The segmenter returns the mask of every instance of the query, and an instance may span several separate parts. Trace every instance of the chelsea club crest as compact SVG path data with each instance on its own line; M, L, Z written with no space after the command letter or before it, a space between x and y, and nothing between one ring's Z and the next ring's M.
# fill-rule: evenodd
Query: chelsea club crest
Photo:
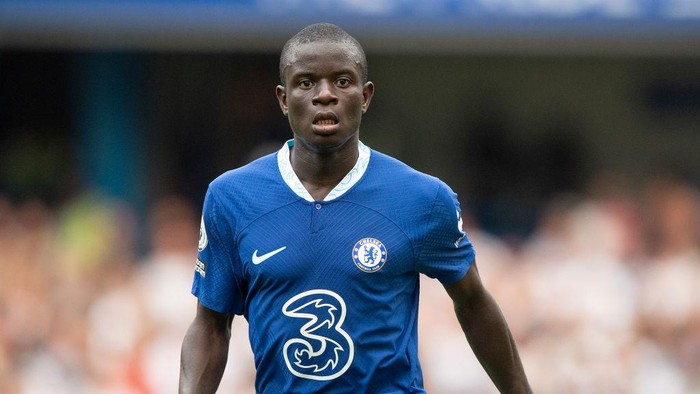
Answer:
M387 252L386 248L382 242L374 238L369 237L359 240L354 246L352 252L353 261L358 268L364 272L371 273L379 271L387 261Z

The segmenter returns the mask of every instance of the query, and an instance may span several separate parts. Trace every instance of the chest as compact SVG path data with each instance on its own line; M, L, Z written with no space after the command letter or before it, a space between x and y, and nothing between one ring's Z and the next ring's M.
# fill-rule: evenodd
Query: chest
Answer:
M239 258L242 263L244 277L250 289L297 287L321 287L325 288L344 287L350 282L355 286L379 289L384 286L389 286L395 278L408 274L413 274L413 251L411 242L402 229L390 218L370 208L348 202L337 201L328 203L311 203L301 202L289 205L264 215L250 223L241 233L239 239Z

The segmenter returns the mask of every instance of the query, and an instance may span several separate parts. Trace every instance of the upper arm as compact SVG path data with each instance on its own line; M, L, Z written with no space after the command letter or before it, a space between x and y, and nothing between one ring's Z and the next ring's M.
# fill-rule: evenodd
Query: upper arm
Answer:
M497 304L482 284L476 265L474 264L463 278L455 283L444 286L453 301L456 315L464 333L474 353L500 392L517 393L532 393L517 351L517 347L506 322Z
M228 337L230 333L233 315L218 312L208 308L198 301L197 308L194 324L209 332L223 334Z
M183 342L181 354L181 362L179 388L179 393L215 393L217 389L226 366L231 326L233 315L219 313L207 308L200 303L198 303L196 316L186 333Z
M207 365L225 365L229 342L231 335L231 327L233 315L220 313L210 309L198 302L196 315L185 335L182 348L182 367L183 371L200 371L205 369ZM200 376L200 373L194 373L193 376Z
M464 277L460 280L454 283L444 286L447 292L459 313L460 309L466 308L466 311L472 311L482 305L488 294L481 280L476 263L476 261L474 261Z

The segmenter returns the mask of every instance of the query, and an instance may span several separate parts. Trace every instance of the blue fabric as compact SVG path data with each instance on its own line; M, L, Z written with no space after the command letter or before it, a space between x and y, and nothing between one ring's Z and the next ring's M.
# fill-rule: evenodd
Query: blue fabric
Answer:
M372 150L370 162L365 175L344 194L331 201L309 202L296 195L282 180L274 153L223 175L211 183L204 204L203 219L206 242L198 257L203 266L202 273L196 273L192 291L206 307L224 313L245 315L249 323L249 334L257 369L256 388L259 393L361 392L384 393L424 393L421 370L417 355L417 315L420 272L448 284L463 278L474 260L474 251L468 239L458 228L459 208L455 194L440 180L415 171L401 162Z

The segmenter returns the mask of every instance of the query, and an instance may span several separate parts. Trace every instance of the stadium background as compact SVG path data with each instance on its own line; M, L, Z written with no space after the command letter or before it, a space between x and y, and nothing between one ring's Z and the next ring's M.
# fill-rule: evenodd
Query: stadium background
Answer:
M466 228L476 243L482 275L503 308L513 330L534 388L540 393L696 393L700 389L700 167L700 2L693 0L537 1L533 0L221 1L26 1L0 0L0 392L172 393L176 384L180 341L195 309L189 292L198 226L199 207L208 182L220 173L277 148L291 134L274 98L279 50L289 36L310 22L331 21L346 29L364 44L377 93L362 126L362 141L448 182L459 194L465 213ZM444 292L432 281L424 281L421 315L421 352L428 387L433 393L493 392L459 332ZM251 363L243 319L236 319L231 357L221 392L250 392Z

